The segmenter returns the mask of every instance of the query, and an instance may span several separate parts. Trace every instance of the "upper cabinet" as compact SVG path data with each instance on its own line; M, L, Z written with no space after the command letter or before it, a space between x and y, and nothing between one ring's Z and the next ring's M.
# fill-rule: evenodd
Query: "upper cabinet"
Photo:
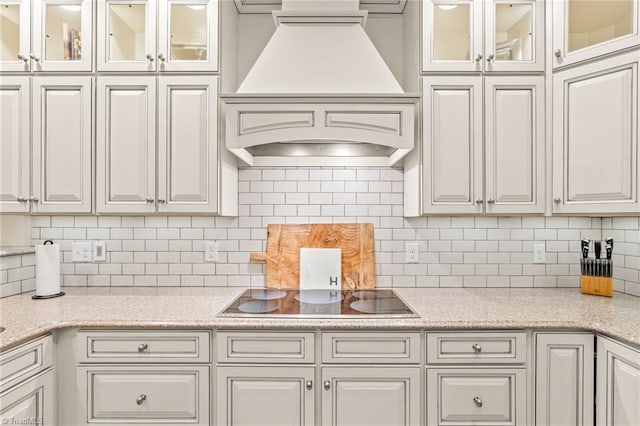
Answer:
M637 0L593 0L589 1L577 0L553 1L553 20L552 41L553 45L552 62L554 67L565 66L634 46L640 45L640 6Z
M89 0L46 0L34 1L31 6L29 0L9 0L0 2L0 25L2 32L0 47L0 71L72 71L91 71L92 59L92 10L93 2Z
M540 0L505 1L501 0L425 0L423 4L422 17L423 38L422 53L422 70L426 72L435 71L490 72L533 71L544 71L544 2Z
M97 66L99 71L215 71L218 67L218 1L212 0L98 0L97 26L98 57Z

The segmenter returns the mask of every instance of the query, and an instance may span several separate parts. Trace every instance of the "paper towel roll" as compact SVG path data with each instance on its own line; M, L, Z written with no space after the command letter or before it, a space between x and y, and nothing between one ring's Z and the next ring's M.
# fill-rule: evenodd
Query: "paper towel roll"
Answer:
M44 244L35 246L36 252L36 296L39 297L57 295L60 293L60 258L59 245L52 243L49 239Z

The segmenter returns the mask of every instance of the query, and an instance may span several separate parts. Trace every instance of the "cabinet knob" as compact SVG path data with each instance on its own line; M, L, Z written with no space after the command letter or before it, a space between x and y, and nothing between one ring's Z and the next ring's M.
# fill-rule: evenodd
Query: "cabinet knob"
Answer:
M483 402L482 399L477 396L476 395L473 399L473 401L477 407L481 407L483 406Z
M40 199L36 196L30 196L28 199L28 201L34 202L38 202L39 200Z
M557 58L561 58L562 56L562 51L560 49L556 49L554 52L554 56Z
M158 199L158 203L164 204L165 202L166 204L166 200L164 199Z
M165 62L166 58L165 57L161 52L158 56L158 58L161 62Z
M18 197L15 199L19 202L26 202L29 200L25 197Z
M487 203L490 204L494 204L495 202L495 200L491 198L487 200Z
M312 390L313 384L314 383L310 380L307 380L305 384L306 385L306 389L308 390Z
M146 58L148 61L148 62L152 62L154 61L154 57L150 54L148 54L147 53Z
M36 62L40 62L40 58L34 54L30 52L29 57Z
M330 381L327 380L323 382L323 387L325 390L329 390L330 388L330 383L331 385Z
M483 55L482 54L478 54L475 59L475 62L479 63L483 58Z
M560 198L554 198L554 203L558 204L562 201L561 200Z
M478 199L474 202L479 205L483 203L485 201L482 199Z
M141 343L138 347L138 352L141 353L145 352L148 348L148 345L145 343Z
M151 203L154 202L154 198L150 197L147 197L146 200L147 203Z
M142 405L143 403L147 398L148 397L144 394L140 394L136 399L136 404L138 405Z
M30 57L20 54L18 54L17 57L19 59L26 63L28 62L29 58Z
M495 57L495 55L493 54L489 54L486 59L487 63L489 63L493 61Z
M472 345L472 348L475 353L480 353L482 350L481 346L477 343Z

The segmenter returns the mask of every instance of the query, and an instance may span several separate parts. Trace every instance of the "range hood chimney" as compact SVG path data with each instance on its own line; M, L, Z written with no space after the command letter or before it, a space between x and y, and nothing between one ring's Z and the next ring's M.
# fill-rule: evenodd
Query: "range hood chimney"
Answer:
M359 0L282 0L282 10L272 12L277 29L235 94L222 96L227 148L247 165L393 165L414 148L414 124L419 95L406 95L364 30L368 12L358 10Z

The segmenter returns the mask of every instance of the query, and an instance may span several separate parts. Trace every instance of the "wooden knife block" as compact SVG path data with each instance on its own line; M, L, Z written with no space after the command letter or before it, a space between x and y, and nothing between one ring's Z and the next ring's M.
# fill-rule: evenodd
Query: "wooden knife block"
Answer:
M603 296L612 297L613 293L613 279L610 277L601 277L597 276L581 275L581 292L584 294L589 294Z

